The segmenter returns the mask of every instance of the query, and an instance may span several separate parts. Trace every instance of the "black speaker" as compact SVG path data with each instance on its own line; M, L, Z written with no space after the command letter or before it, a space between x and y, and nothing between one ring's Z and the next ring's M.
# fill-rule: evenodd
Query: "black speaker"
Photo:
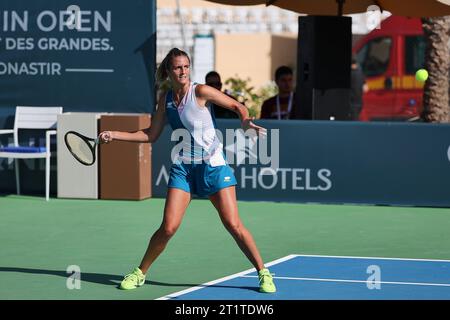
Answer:
M348 120L350 111L350 78L352 34L351 28L352 22L351 17L335 16L300 16L299 21L297 68L296 109L294 113L296 119L339 120Z

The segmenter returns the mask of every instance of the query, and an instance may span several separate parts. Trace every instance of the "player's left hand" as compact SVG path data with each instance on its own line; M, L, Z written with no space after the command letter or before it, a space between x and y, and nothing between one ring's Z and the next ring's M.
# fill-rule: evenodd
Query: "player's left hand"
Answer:
M267 131L265 128L255 125L253 122L255 118L256 117L250 117L252 118L247 118L242 121L242 127L244 131L247 131L248 129L252 129L256 131L257 135L257 136L262 138L267 136Z

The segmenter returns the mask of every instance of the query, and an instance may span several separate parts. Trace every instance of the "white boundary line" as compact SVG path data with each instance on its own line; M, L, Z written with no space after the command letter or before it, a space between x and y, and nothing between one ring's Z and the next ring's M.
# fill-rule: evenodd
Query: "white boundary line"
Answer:
M312 281L335 282L345 282L354 283L377 284L388 284L405 285L428 286L437 286L450 287L450 284L434 283L425 283L403 282L380 281L360 280L337 279L314 278L307 278L285 277L278 277L274 276L273 278L276 279L293 280ZM251 278L259 278L256 276L243 275L240 277Z
M299 257L307 257L330 258L357 259L391 260L410 261L446 262L450 262L450 260L428 259L402 258L373 257L349 256L316 255L292 254L264 264L268 267L294 258ZM155 299L156 300L166 300L185 294L228 280L239 277L257 277L255 276L246 276L246 274L256 271L254 267L241 272L217 279L197 286L180 291ZM362 282L367 283L367 281L357 280L322 279L308 278L273 277L273 278L300 280L323 281L350 282ZM450 286L445 284L419 283L393 282L381 282L379 283L392 284L426 285L441 286Z
M351 256L342 256L322 255L309 255L297 254L294 254L289 256L310 257L315 257L334 258L355 259L367 259L388 260L393 260L414 261L421 261L440 262L450 262L450 260L429 259L408 258L398 258L378 257L371 257Z
M154 300L167 300L178 296L198 290L203 288L209 286L235 278L239 277L251 272L255 272L256 270L255 268L251 268L241 272L205 283L200 285L167 295L156 299ZM267 266L271 266L291 259L296 257L298 255L289 255L273 261L265 264Z

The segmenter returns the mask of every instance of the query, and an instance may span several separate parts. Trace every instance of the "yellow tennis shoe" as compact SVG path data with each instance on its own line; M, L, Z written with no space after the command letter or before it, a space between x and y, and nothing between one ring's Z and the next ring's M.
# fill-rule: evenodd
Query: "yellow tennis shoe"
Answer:
M126 275L120 285L120 289L127 290L135 289L136 288L142 286L145 282L145 277L146 277L138 267L136 267L131 273Z
M263 293L272 293L276 292L276 288L274 284L272 276L269 270L267 269L262 269L258 272L259 278L259 283L260 287L259 291Z

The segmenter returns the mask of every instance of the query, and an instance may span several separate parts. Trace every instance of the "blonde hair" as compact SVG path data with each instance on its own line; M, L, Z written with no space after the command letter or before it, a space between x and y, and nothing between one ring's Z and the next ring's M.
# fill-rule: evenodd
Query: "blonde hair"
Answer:
M186 56L190 63L190 59L187 53L177 48L172 48L168 53L166 56L162 61L158 67L156 73L156 81L158 85L161 85L168 77L170 68L172 63L172 59L175 57L182 56Z

